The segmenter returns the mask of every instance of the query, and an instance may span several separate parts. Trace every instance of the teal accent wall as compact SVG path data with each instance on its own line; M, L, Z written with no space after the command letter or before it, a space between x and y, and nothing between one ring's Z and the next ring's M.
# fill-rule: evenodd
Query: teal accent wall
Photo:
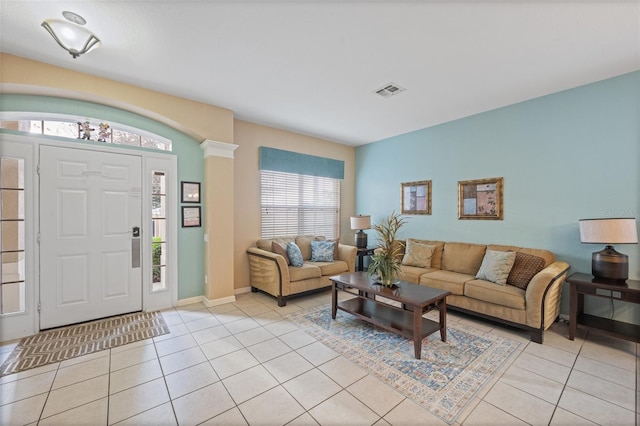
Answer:
M411 215L400 236L451 241L507 244L552 250L557 258L571 264L571 272L591 272L591 254L604 246L580 243L578 221L582 218L613 217L640 217L640 71L613 78L361 146L356 149L356 211L372 215L374 224L394 210L400 212L400 183L432 179L432 216ZM504 177L504 221L457 220L457 181L492 177ZM640 306L615 301L614 319L640 324ZM628 255L630 262L630 278L640 279L640 245L616 245L617 250ZM612 303L605 299L586 301L585 310L595 315L609 317ZM563 288L562 313L568 314L569 288L568 284ZM375 241L375 232L368 231L370 240Z
M172 154L177 156L179 181L192 181L204 183L204 172L203 153L197 141L181 132L159 122L131 112L95 103L54 97L2 94L0 98L0 110L15 112L41 112L74 115L80 120L89 117L127 125L154 133L172 140ZM182 299L204 295L204 224L201 228L178 228L178 262L179 266L178 287L178 298ZM71 143L94 144L101 145L97 142L77 141L64 138ZM138 150L149 150L144 148L117 145L118 148ZM180 205L176 206L178 218L181 217ZM180 186L178 181L178 192Z

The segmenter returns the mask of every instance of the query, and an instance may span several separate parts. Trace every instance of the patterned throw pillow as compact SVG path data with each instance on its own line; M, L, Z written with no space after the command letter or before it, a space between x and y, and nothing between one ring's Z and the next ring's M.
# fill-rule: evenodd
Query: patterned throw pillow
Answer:
M295 242L289 242L286 247L286 251L292 266L297 267L303 267L303 260L302 253L298 247Z
M403 265L425 268L429 268L431 265L431 259L436 247L435 245L429 245L414 241L410 239L406 242L405 254L402 260Z
M515 261L507 279L507 284L512 285L525 290L533 277L545 267L545 260L541 257L520 252L516 252Z
M291 264L290 260L288 256L286 247L285 245L275 241L273 241L272 244L271 251L284 257L286 264L289 265Z
M500 285L506 285L507 279L515 261L516 252L511 252L487 250L484 257L476 278L493 282Z
M320 262L334 262L334 255L335 241L311 241L311 261Z

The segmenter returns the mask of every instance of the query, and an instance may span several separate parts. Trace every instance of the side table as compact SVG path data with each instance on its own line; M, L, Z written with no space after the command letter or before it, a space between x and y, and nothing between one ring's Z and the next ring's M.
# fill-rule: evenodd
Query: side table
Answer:
M577 328L585 329L640 343L640 325L633 324L587 314L584 313L584 296L598 297L640 304L640 281L628 279L624 282L601 280L589 274L579 273L574 273L565 280L570 284L570 316L569 339L574 340Z
M360 246L357 250L357 262L355 271L362 271L364 270L363 261L364 257L372 255L374 252L374 248L364 247L366 248L360 248Z

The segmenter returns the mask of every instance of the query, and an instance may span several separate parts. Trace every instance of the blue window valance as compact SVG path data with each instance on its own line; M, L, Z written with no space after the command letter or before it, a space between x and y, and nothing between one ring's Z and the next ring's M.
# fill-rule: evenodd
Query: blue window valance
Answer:
M344 161L315 156L293 152L263 146L259 148L260 170L267 170L315 176L327 177L337 179L344 179Z

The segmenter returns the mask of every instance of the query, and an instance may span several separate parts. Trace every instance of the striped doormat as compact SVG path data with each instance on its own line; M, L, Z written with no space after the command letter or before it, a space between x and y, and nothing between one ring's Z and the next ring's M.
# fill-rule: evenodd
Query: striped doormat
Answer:
M6 360L0 367L0 377L26 370L111 348L169 333L169 329L162 316L159 312L140 312L49 330L22 339Z

